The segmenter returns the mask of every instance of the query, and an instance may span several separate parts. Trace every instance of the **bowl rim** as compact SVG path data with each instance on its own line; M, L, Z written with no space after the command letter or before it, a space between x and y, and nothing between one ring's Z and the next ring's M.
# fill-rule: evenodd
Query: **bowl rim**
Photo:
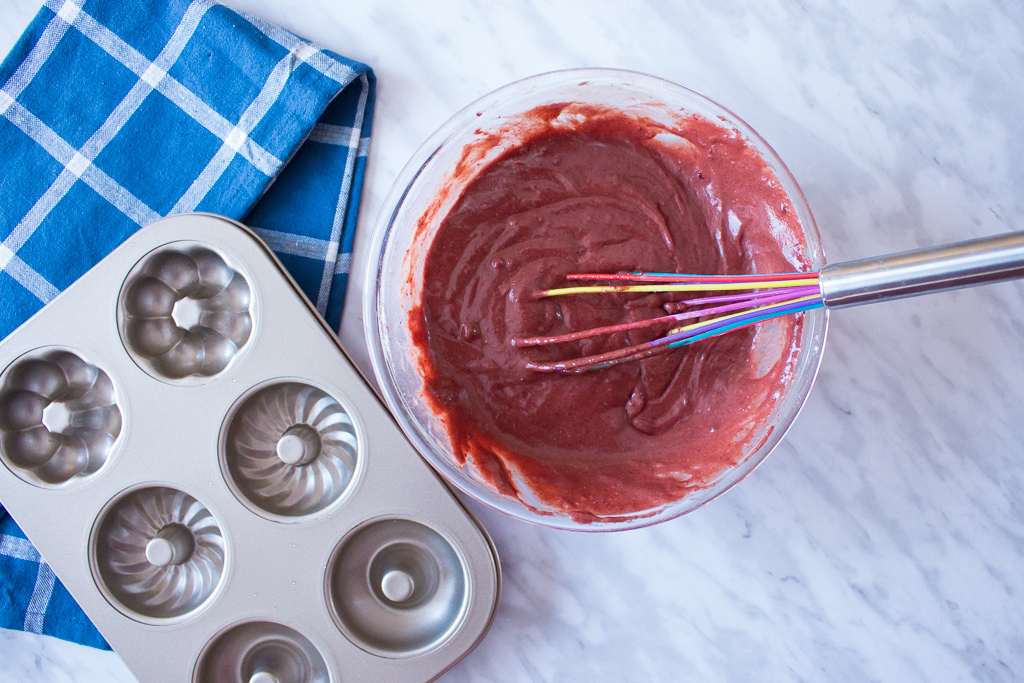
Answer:
M829 313L827 308L807 312L805 320L820 320L819 325L804 324L805 331L821 331L812 338L801 343L816 348L816 359L802 372L809 373L801 396L792 395L789 401L799 401L787 422L776 425L758 448L739 464L755 461L746 471L711 496L695 505L684 506L687 496L667 504L651 514L637 513L636 517L581 523L568 515L546 514L532 510L523 503L466 476L454 461L435 453L420 433L418 421L413 417L398 394L382 341L386 333L379 315L381 277L384 265L384 254L394 221L408 193L424 169L443 146L464 129L466 120L474 111L498 102L502 94L529 86L543 87L569 77L583 81L621 78L654 82L663 87L679 90L684 97L692 98L717 111L719 120L738 131L765 159L797 208L808 245L812 266L820 269L826 262L816 221L802 189L777 152L748 124L731 110L711 98L673 81L639 71L600 67L585 67L548 71L518 79L486 93L455 112L419 146L396 177L382 204L372 230L364 279L363 323L371 364L384 401L406 437L431 467L450 485L479 502L512 517L543 527L584 532L602 532L638 529L670 520L694 511L719 498L746 478L776 449L799 416L819 372L827 336Z

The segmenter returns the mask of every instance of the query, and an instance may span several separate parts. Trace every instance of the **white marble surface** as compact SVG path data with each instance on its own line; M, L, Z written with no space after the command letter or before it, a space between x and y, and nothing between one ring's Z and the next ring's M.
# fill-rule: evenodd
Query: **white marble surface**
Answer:
M1024 283L1013 283L835 313L818 385L785 442L754 475L723 498L689 516L649 529L610 535L573 534L536 528L474 506L503 556L504 596L489 638L441 680L450 683L665 681L1014 681L1024 675ZM837 261L1024 228L1024 6L1014 0L735 0L458 3L434 1L229 0L230 5L255 13L375 68L381 85L360 230L368 232L391 182L419 143L454 111L489 90L532 73L575 66L611 66L645 71L688 85L738 112L773 145L800 181L817 216L829 259ZM1 633L0 681L129 681L116 656L33 636ZM0 52L7 51L38 6L38 0L0 0ZM343 338L356 357L364 357L358 313L351 300Z

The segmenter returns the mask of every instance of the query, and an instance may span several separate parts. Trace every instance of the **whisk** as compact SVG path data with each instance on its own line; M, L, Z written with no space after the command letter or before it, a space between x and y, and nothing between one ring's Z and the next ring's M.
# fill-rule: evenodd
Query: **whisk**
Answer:
M536 292L538 298L586 294L611 293L699 292L710 295L665 304L665 316L556 335L512 339L513 346L544 346L650 327L669 328L666 334L654 340L595 355L553 362L528 363L526 367L539 372L581 372L597 370L654 356L698 341L754 325L767 320L821 308L835 309L1024 277L1024 232L1019 232L879 257L828 265L817 272L797 272L745 275L707 275L639 272L608 274L585 273L568 275L566 280L579 284Z

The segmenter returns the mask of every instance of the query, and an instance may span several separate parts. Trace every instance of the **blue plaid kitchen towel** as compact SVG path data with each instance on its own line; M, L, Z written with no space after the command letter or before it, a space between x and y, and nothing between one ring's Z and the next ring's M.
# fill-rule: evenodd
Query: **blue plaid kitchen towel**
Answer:
M371 69L322 49L274 25L206 0L48 0L0 68L0 340L11 332L138 229L172 212L207 211L242 220L265 239L330 325L339 329L370 133L375 87ZM32 631L98 647L106 644L11 518L0 507L0 627Z

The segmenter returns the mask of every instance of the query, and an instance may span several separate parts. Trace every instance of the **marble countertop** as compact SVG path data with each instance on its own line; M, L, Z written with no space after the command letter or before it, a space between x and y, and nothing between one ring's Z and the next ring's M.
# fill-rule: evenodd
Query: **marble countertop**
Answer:
M580 534L533 527L473 504L499 548L505 589L493 629L481 645L441 679L445 682L791 681L1007 681L1024 679L1024 286L1020 282L835 312L818 383L793 429L775 453L743 484L705 508L654 528L615 534ZM498 86L533 73L569 67L604 66L640 70L684 84L728 106L758 130L789 165L814 209L830 261L846 260L1024 228L1024 5L1010 0L952 0L942 3L883 0L734 0L469 3L450 1L227 0L229 5L261 16L376 69L380 87L360 229L365 238L393 180L418 145L457 109ZM4 631L0 633L0 681L133 681L116 656L42 637ZM37 9L39 0L0 0L0 53L6 53ZM366 357L354 285L342 334L343 343L361 363Z

